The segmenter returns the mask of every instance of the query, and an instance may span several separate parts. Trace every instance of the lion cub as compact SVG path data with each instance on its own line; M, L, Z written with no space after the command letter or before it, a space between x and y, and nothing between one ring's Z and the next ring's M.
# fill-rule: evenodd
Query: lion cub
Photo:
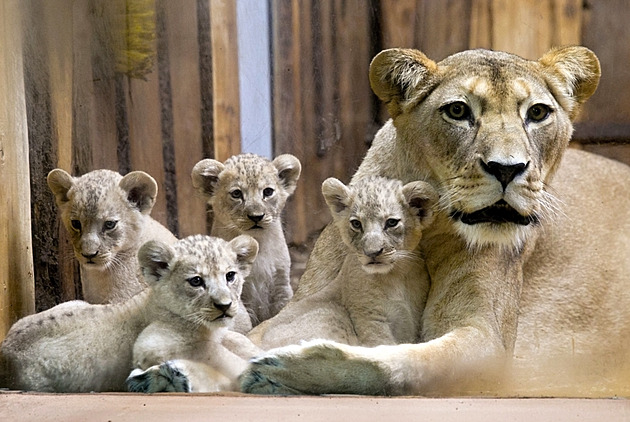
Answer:
M79 262L83 295L86 302L99 304L122 302L142 290L146 285L142 279L137 261L137 251L144 242L154 239L172 243L176 241L175 236L167 229L149 216L155 202L158 187L156 181L146 173L139 171L132 172L123 177L119 173L108 170L96 170L79 177L73 177L62 169L54 169L48 174L47 181L61 212L61 217L72 241L75 256Z
M158 242L149 242L142 247L139 254L144 275L154 291L155 302L163 310L152 323L141 332L133 347L133 366L137 367L126 380L129 391L142 392L174 391L205 392L237 390L236 378L246 368L247 360L224 347L222 341L226 335L244 337L228 330L237 314L248 314L240 299L243 283L258 253L258 243L251 236L241 235L228 242L220 238L196 236L187 241L176 244L174 248ZM177 386L177 378L190 371L189 381L181 386ZM196 380L203 375L203 382Z
M152 240L141 247L137 255L150 287L123 303L104 305L91 305L81 301L66 302L43 312L22 318L12 326L0 347L0 354L5 379L1 385L15 389L57 392L124 391L126 378L134 363L144 366L178 355L190 358L207 358L211 364L217 363L217 385L222 388L231 385L229 377L243 369L247 361L238 359L219 344L222 328L239 312L246 312L238 300L243 279L248 272L257 252L257 242L249 236L238 236L230 242L197 234L170 245ZM198 345L200 356L191 353Z
M238 235L247 234L255 238L260 246L259 255L243 288L242 299L250 315L252 326L272 317L278 313L292 297L293 293L290 283L290 258L282 227L281 214L288 198L295 190L301 171L300 161L292 155L284 154L277 157L272 161L254 154L241 154L230 158L223 163L210 159L205 159L197 163L192 170L192 179L194 187L205 197L213 213L212 235L229 240ZM237 326L236 331L247 332L249 327L239 330Z
M321 290L299 301L290 303L279 315L256 328L247 336L256 344L264 349L294 344L304 340L323 338L353 345L372 346L383 344L413 343L418 341L421 331L420 325L429 287L429 281L423 260L417 250L424 228L432 221L432 209L438 198L437 192L427 183L418 181L403 185L400 181L377 177L366 177L352 182L348 187L334 177L324 180L322 192L333 216L333 221L346 247L346 255L338 276Z

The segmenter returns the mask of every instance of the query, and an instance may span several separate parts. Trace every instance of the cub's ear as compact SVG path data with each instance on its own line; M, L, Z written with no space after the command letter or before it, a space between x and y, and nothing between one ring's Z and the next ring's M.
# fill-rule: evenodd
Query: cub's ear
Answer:
M47 176L47 182L50 189L55 196L56 200L58 206L61 206L68 201L67 193L74 183L74 180L72 176L64 170L57 168L49 172Z
M248 235L239 235L229 242L230 247L236 252L239 266L244 275L247 276L257 256L259 248L258 242L252 237Z
M296 188L297 182L301 173L301 163L296 157L290 154L282 154L275 158L272 163L276 168L278 172L278 175L282 183L289 195L293 194Z
M191 175L193 187L204 196L207 198L213 197L220 173L224 170L225 166L219 161L211 159L203 159L196 164L193 168Z
M149 214L155 204L158 188L157 182L147 173L140 171L133 171L124 176L119 182L119 186L127 195L127 200L143 214Z
M433 209L439 198L437 191L428 183L421 181L414 181L403 186L402 192L408 205L409 205L425 226L429 224L432 220L433 214Z
M142 245L138 252L138 258L143 275L146 281L150 285L152 285L163 279L169 272L171 263L175 256L174 250L168 245L162 242L153 240Z
M425 56L422 52L412 49L395 49L384 50L375 56L371 63L369 71L369 79L373 91L387 106L390 115L394 118L405 111L411 106L415 105L427 95L434 83L434 76L437 71L437 64Z
M547 80L553 93L572 120L576 118L581 104L593 95L597 88L601 74L601 70L599 61L595 54L586 47L578 46L570 46L551 49L540 58L538 62L542 67L543 73L547 75Z
M322 184L322 193L329 208L332 214L337 214L345 210L350 205L351 197L351 190L339 180L335 178L327 178Z

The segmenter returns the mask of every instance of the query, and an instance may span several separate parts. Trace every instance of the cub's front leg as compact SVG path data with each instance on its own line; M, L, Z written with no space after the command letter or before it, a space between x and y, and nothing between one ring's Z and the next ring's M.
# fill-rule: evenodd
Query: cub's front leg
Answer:
M145 370L133 369L126 381L128 391L144 393L171 392L207 392L234 391L238 389L236 383L212 367L202 362L198 362L182 359L174 359L151 367Z

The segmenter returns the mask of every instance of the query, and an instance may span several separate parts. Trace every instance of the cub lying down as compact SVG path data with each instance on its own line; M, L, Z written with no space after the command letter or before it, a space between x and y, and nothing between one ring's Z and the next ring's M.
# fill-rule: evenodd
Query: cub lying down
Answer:
M138 392L176 391L197 392L209 392L229 390L238 390L237 377L247 367L245 357L249 358L260 350L254 350L243 356L237 355L221 344L226 335L237 342L241 339L237 352L246 353L251 344L245 337L228 329L233 323L233 317L239 313L248 315L240 300L243 283L257 255L258 244L252 237L241 235L228 242L216 238L197 236L190 242L177 244L175 249L157 242L149 242L142 247L139 255L145 278L153 288L156 301L165 311L139 335L133 348L133 363L136 368L127 379L128 390ZM192 379L184 377L190 370ZM168 388L178 384L179 379L182 383L176 388Z
M123 176L116 172L108 170L95 170L80 177L73 177L62 169L54 169L48 174L47 181L61 212L61 218L72 242L75 256L80 265L83 298L90 303L110 303L121 302L131 297L146 287L140 273L137 261L137 251L143 243L149 240L160 240L171 244L177 240L171 232L149 216L155 202L158 187L156 182L149 174L139 171L135 171Z
M257 247L256 241L247 236L241 236L229 241L199 235L186 238L170 246L151 241L139 250L139 258L150 287L122 304L92 305L82 301L66 302L46 311L23 318L12 326L0 348L4 379L0 385L14 389L59 392L124 391L126 378L132 368L132 352L137 338L135 365L145 367L165 358L175 357L178 351L169 349L174 344L164 344L164 337L159 336L160 329L170 329L179 326L179 338L187 341L179 346L186 352L193 346L196 334L214 342L204 343L205 351L226 357L218 368L217 385L224 388L230 385L229 378L235 372L239 372L245 361L223 349L219 341L223 325L239 312L246 312L237 301L243 279L256 255ZM148 349L153 338L157 341L155 352L149 353ZM210 331L204 325L212 318L217 318ZM235 344L231 337L225 343ZM197 357L188 353L187 358Z
M429 283L423 261L416 249L422 236L422 231L431 220L433 206L437 201L437 193L428 183L417 181L403 185L400 181L378 177L367 177L354 181L349 187L333 177L324 181L322 191L346 248L346 256L338 276L319 292L298 302L292 302L277 316L257 327L248 334L249 338L264 349L297 343L303 340L324 338L348 344L368 346L417 342L421 332L420 322L429 287Z

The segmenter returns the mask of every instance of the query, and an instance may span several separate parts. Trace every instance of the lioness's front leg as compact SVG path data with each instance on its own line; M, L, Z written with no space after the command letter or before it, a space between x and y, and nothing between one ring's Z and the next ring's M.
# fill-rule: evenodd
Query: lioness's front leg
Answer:
M249 368L240 377L242 392L261 394L360 394L364 395L443 394L454 391L461 392L463 387L459 383L490 376L495 363L501 365L501 359L493 359L492 365L488 356L501 357L501 351L492 351L482 344L483 334L472 328L456 330L438 339L419 344L384 345L371 348L346 345L329 341L316 341L274 349L251 361Z

